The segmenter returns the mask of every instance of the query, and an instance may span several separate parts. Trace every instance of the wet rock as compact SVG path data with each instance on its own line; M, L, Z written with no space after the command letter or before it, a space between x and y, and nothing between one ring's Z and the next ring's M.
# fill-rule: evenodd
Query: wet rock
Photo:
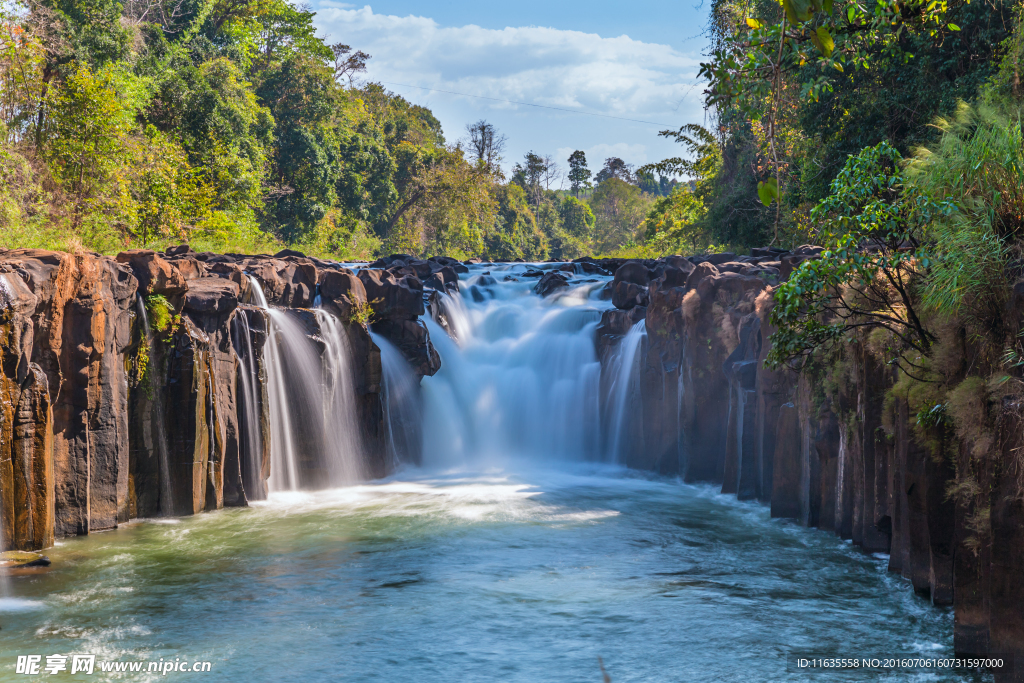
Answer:
M26 567L44 567L52 565L50 559L41 553L15 550L10 550L0 553L0 569L13 569Z
M542 297L546 297L559 290L568 287L569 277L562 273L557 271L550 271L540 279L535 287L535 292Z
M409 362L415 372L422 376L429 376L435 374L440 368L441 363L440 358L430 341L430 335L424 323L419 320L401 320L385 319L370 325L373 331L385 337L390 341L395 344Z
M322 298L331 301L337 306L340 316L344 320L348 319L356 309L367 303L367 294L362 280L350 270L346 269L323 272L320 277L320 291Z
M358 275L363 284L367 299L373 308L375 319L404 320L414 320L425 312L423 297L423 284L417 278L409 276L398 278L388 271L368 270L361 270Z

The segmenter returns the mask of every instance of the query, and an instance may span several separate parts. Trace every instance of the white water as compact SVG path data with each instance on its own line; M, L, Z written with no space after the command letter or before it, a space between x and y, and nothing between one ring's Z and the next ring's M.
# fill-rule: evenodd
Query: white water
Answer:
M505 283L504 276L521 274L527 266L516 264L488 265L489 277L479 265L463 279L463 295L443 298L455 341L430 319L427 323L433 343L443 362L438 374L423 379L423 464L430 466L501 465L511 458L543 462L551 460L579 461L592 458L601 451L600 388L600 364L595 352L594 335L603 311L611 306L595 296L605 281L582 282L544 299L533 293L535 278Z
M242 389L244 400L245 421L246 428L242 437L246 440L248 458L245 459L245 469L243 479L247 501L258 500L265 498L261 469L263 454L263 447L260 430L259 408L261 403L258 391L260 379L257 357L252 353L253 347L252 335L247 316L237 314L234 319L236 333L240 336L237 351L240 358Z
M268 484L271 491L293 491L305 488L348 484L361 479L361 449L355 424L354 395L348 363L349 352L337 319L322 310L314 313L325 350L322 357L301 323L290 311L269 307L258 280L249 275L256 304L268 314L268 338L264 348L264 358L271 429L271 470ZM312 470L313 474L304 474L302 470Z
M400 462L419 462L421 455L421 439L422 411L419 388L415 375L411 367L397 347L380 335L371 332L370 336L380 350L383 374L383 397L385 424L387 435L387 445L388 465L390 469L396 468Z
M641 319L630 330L621 342L619 353L611 367L613 379L609 387L609 402L610 406L608 448L607 457L610 462L623 463L624 438L628 431L628 423L633 403L640 395L634 381L636 374L635 369L638 359L638 351L646 335L645 319Z
M317 309L315 313L325 348L322 358L321 406L329 477L330 484L350 484L361 480L363 473L361 465L363 449L358 421L353 372L351 366L351 346L341 323L333 314Z

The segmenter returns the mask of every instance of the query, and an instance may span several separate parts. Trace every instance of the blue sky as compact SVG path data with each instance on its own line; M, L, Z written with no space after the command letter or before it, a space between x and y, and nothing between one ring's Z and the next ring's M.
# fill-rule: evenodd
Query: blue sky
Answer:
M441 121L449 142L465 136L464 126L483 117L509 137L504 161L507 169L528 151L551 155L564 168L567 157L575 148L584 150L595 173L607 156L618 156L635 166L681 153L679 147L657 136L658 130L704 120L702 89L696 77L706 42L703 34L709 3L691 0L679 2L560 2L525 0L513 3L387 1L369 5L313 0L319 30L332 42L345 42L372 55L366 78L384 83L388 88L414 102L431 108ZM437 89L650 122L642 123L551 110L443 93Z

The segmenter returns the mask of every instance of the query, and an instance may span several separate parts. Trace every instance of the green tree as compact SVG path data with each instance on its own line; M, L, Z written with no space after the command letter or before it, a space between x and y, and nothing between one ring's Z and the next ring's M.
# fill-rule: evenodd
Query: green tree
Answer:
M595 221L594 215L587 204L572 196L565 196L558 207L559 220L559 228L550 238L550 256L558 258L574 259L590 253Z
M685 186L679 186L668 196L660 199L654 204L641 227L646 241L661 253L676 252L685 248L697 254L699 244L705 236L700 223L706 212L703 202Z
M930 256L923 244L925 227L938 217L948 213L952 207L946 202L936 202L914 187L905 184L900 168L901 154L887 143L882 143L851 157L832 184L832 194L815 207L811 217L820 224L819 238L825 248L819 259L806 261L776 291L770 322L777 327L767 359L769 365L778 366L841 343L851 331L861 328L882 329L895 339L892 361L911 374L922 366L920 359L929 355L936 336L925 324L914 295L919 287L926 285Z
M261 207L264 181L267 173L268 157L273 145L274 122L269 109L260 105L255 94L237 66L226 57L219 57L195 66L180 59L173 62L174 68L162 82L147 112L150 120L163 132L175 134L187 153L191 166L204 168L210 183L216 189L218 208L230 211L252 211Z
M496 187L498 210L495 225L484 238L488 257L492 259L513 260L520 258L528 260L542 260L547 257L547 240L538 227L522 186L514 183Z
M639 229L653 202L649 196L643 194L639 188L618 178L610 178L598 184L591 197L589 203L595 217L595 249L600 253L609 252L623 245L637 240L641 237Z
M118 213L127 192L125 173L132 161L131 137L136 128L136 115L145 103L147 95L145 84L118 67L106 66L95 72L83 63L58 89L50 91L49 103L52 113L47 132L45 156L52 174L70 198L73 228L80 228L85 214L93 209Z
M587 162L585 154L582 150L576 150L570 156L568 160L569 168L568 178L571 185L571 190L577 198L579 195L580 191L589 187L589 183L592 173L587 166Z

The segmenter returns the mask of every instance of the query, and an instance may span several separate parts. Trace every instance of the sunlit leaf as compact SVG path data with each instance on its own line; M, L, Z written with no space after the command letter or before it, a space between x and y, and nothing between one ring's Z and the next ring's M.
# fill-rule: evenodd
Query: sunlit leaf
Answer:
M757 188L758 195L760 200L765 207L769 206L773 200L778 200L778 184L776 178L770 178L765 181L758 183Z
M826 28L822 26L818 26L815 32L817 39L816 45L825 58L829 58L834 50L834 42L832 37Z

